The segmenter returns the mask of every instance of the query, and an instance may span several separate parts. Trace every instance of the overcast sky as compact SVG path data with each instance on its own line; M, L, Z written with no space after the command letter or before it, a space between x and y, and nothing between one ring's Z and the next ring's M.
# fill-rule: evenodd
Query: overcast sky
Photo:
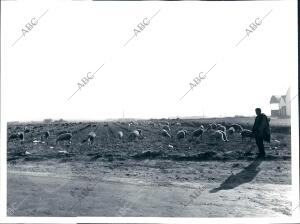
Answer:
M202 2L134 2L85 2L77 1L19 2L2 2L1 63L2 67L1 80L1 104L4 119L9 121L24 120L40 120L45 118L82 119L92 119L121 118L124 110L125 117L138 118L157 118L179 116L214 116L254 115L254 109L260 106L265 114L270 114L270 107L269 103L271 95L284 95L290 85L292 88L292 98L297 90L297 51L297 12L296 1ZM78 84L88 72L94 73L102 64L103 66L88 83L69 100L68 99L78 88ZM45 13L35 26L18 41L12 45L22 34L25 24ZM246 30L257 18L261 19L269 13L259 26L236 47L237 43L246 36ZM190 84L200 72L204 73L209 72L203 80L181 100L180 99L190 88ZM156 15L145 28L134 37L134 31L139 23L148 21L155 13ZM124 44L132 38L124 48Z

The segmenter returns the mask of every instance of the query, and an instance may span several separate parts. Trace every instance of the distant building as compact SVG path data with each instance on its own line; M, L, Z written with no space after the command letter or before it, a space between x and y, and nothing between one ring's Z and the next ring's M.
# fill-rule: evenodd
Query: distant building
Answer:
M290 87L287 91L286 95L276 96L278 95L273 95L270 100L271 112L271 116L282 117L289 117L291 116L291 112L290 93Z

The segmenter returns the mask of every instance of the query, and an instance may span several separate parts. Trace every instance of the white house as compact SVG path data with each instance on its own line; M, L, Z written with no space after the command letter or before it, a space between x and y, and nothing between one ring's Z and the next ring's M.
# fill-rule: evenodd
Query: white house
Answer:
M290 94L290 87L287 91L286 95L279 96L273 95L270 100L271 112L271 116L284 117L290 117L291 115L291 104L290 99L291 101Z

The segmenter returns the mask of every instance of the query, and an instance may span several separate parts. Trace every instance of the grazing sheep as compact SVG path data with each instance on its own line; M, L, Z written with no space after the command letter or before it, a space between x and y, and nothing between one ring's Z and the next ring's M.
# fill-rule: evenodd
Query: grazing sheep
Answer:
M177 132L177 139L181 139L186 138L187 132L187 130L181 130Z
M215 135L216 140L221 139L222 139L222 141L226 142L230 141L227 139L227 136L225 132L220 130L218 130L214 132L214 137Z
M243 142L244 138L249 137L250 139L250 143L253 137L253 134L251 130L243 129L240 134L241 134L242 138L242 142Z
M8 139L8 141L15 139L19 139L19 137L18 133L14 133L16 134L11 134Z
M142 135L141 129L137 129L139 130L135 130L130 133L128 138L129 138L130 141L132 141L138 138L144 137Z
M171 130L170 127L171 126L165 125L161 128L164 130L169 131Z
M88 140L90 143L94 143L95 137L96 139L96 133L92 131L92 133L91 131L88 135Z
M70 133L65 133L60 135L59 135L56 140L56 144L61 141L69 141L69 144L71 144L72 140L72 134Z
M235 133L235 131L234 127L230 127L227 131L229 135L233 135L231 134Z
M142 135L142 130L141 129L137 129L137 130L139 133L139 137L140 139L144 138L143 133Z
M83 143L87 141L91 144L93 144L96 137L96 133L92 131L92 132L89 133L87 139L85 139L81 142Z
M61 132L57 133L57 136L59 136L66 133L70 133L70 132L65 130L63 131L59 131Z
M201 140L204 132L204 129L200 127L200 128L197 129L192 132L192 141L194 137L195 138L199 138L197 137L201 136Z
M220 131L226 132L226 127L220 124L217 124L217 125L216 129L218 130L222 130Z
M122 131L118 131L117 134L118 138L121 139L123 138L123 132Z
M138 122L132 121L128 123L128 127L130 128L131 126L135 126L139 125Z
M24 133L22 132L17 132L19 133L12 134L9 136L8 141L16 139L18 139L22 141L24 141Z
M139 132L136 130L132 131L129 135L129 137L128 137L130 141L136 140L135 139L139 136Z
M233 124L229 127L233 127L234 128L236 132L240 132L244 129L243 128L241 125L237 124Z
M229 141L227 137L226 131L218 130L218 131L222 133L223 137L223 138L227 143Z
M164 137L171 138L171 136L168 132L167 130L163 129L162 132L162 136Z

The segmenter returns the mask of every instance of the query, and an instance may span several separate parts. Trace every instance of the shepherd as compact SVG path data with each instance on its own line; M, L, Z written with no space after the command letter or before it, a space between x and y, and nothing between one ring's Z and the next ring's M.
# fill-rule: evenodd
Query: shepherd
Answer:
M255 111L257 116L256 116L254 124L252 130L253 135L255 138L256 142L259 152L258 157L265 157L264 143L263 141L270 143L270 132L269 121L266 115L262 113L260 108L256 108Z

